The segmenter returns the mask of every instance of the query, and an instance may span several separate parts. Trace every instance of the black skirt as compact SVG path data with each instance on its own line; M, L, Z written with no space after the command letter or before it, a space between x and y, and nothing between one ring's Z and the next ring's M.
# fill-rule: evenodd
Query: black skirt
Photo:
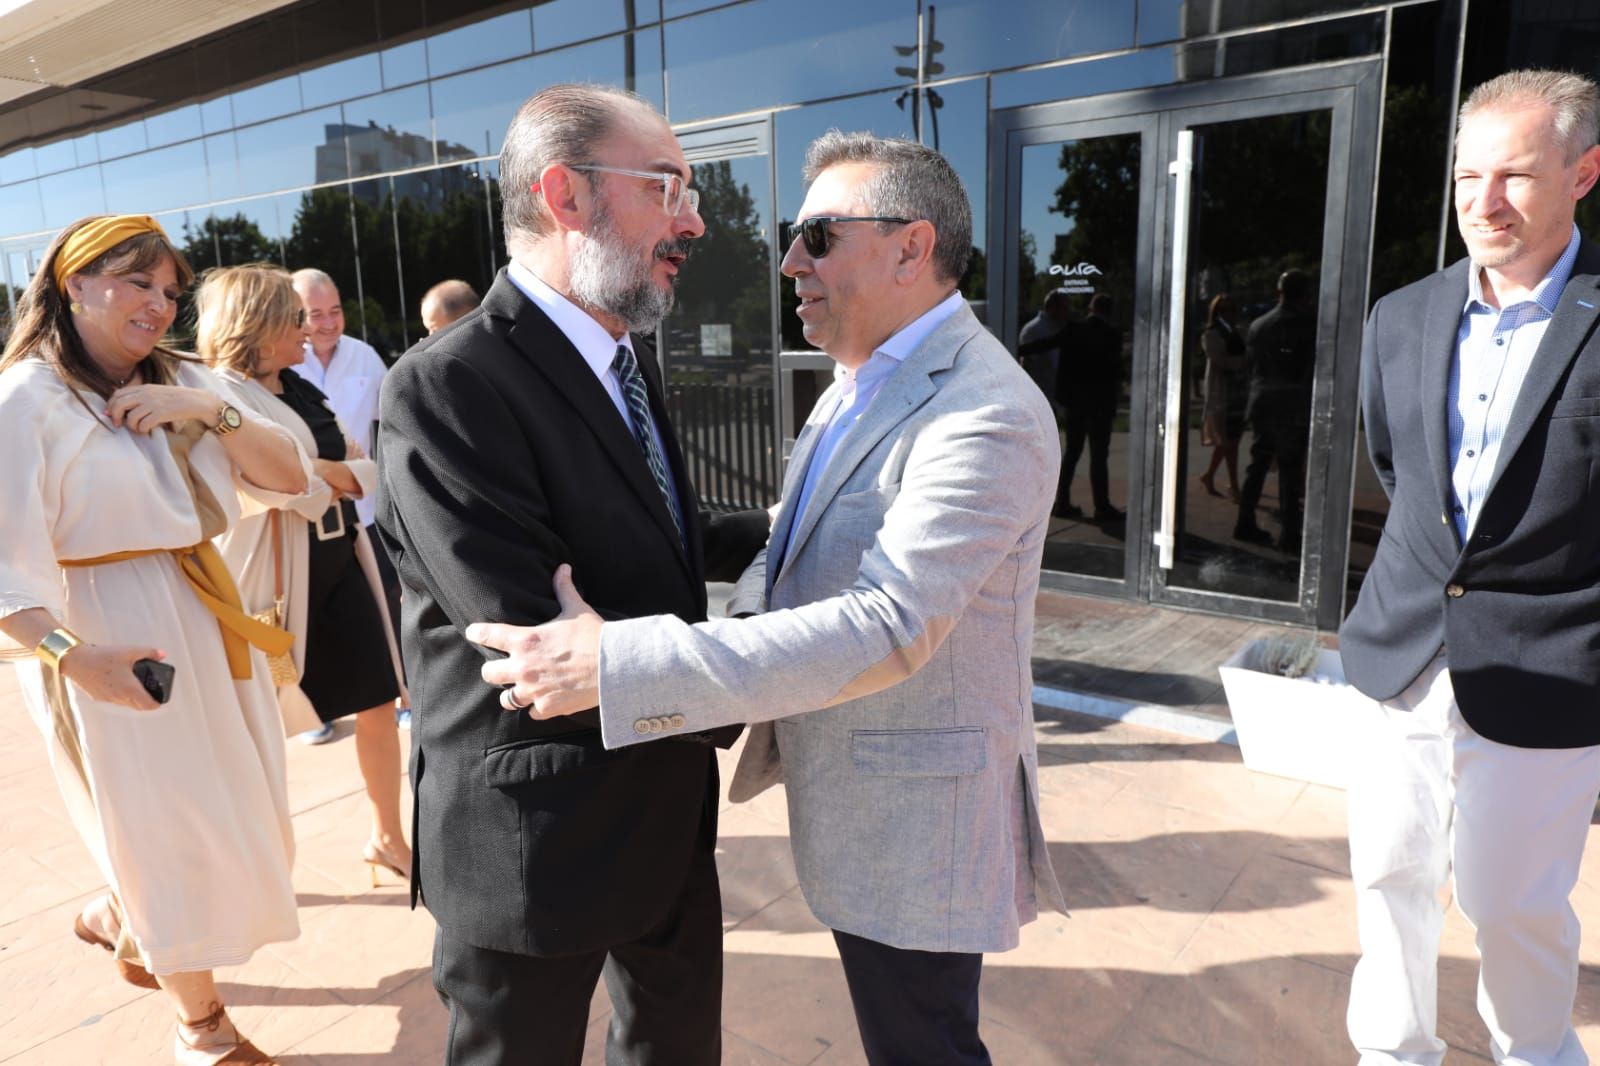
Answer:
M301 687L324 722L390 703L400 694L378 603L356 557L355 547L360 525L352 502L343 499L325 514L321 526L336 529L342 514L344 531L331 539L319 539L317 523L309 523L307 630ZM319 458L343 461L346 447L334 416L320 391L288 370L279 375L284 388L281 399L305 420L317 441Z

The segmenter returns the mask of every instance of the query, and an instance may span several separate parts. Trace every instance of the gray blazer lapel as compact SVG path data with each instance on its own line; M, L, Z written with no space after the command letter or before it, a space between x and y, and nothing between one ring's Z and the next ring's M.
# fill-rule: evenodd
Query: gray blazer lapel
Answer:
M787 547L784 561L791 559L801 550L834 496L883 438L938 391L930 375L949 368L960 348L981 326L969 308L964 306L942 323L889 377L862 417L842 438L819 479Z
M1464 260L1446 270L1443 280L1432 291L1423 323L1420 390L1425 414L1423 427L1430 465L1436 479L1436 498L1444 512L1448 512L1452 497L1452 484L1448 434L1449 384L1451 367L1455 357L1460 324L1467 293L1467 273L1471 262ZM1451 532L1452 544L1456 536Z
M1546 407L1553 392L1565 377L1568 369L1594 328L1600 305L1600 278L1590 272L1600 265L1600 252L1585 256L1591 249L1585 246L1531 363L1516 400L1501 446L1494 475L1484 499L1491 498L1505 469Z
M804 478L821 435L821 426L815 419L816 411L826 410L838 388L836 384L823 392L797 439L786 469L779 511L774 521L769 540L766 575L766 592L769 599L776 577L789 557L789 536L793 529L794 509L799 497Z

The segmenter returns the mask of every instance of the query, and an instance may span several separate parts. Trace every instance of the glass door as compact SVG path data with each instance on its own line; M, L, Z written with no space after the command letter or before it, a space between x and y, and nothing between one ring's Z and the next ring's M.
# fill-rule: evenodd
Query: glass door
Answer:
M1000 172L993 211L998 332L1056 407L1064 457L1044 559L1048 585L1282 621L1336 625L1341 612L1355 438L1360 328L1364 311L1377 115L1378 66L1358 63L999 112L991 146Z

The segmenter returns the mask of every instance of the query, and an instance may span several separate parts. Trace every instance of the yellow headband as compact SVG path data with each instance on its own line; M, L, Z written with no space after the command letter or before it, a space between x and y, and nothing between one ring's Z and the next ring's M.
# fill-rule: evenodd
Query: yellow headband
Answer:
M61 294L66 295L65 285L67 278L85 268L109 250L132 237L147 233L154 233L165 237L164 229L149 215L118 215L100 217L82 227L66 240L57 254L53 270L55 284Z

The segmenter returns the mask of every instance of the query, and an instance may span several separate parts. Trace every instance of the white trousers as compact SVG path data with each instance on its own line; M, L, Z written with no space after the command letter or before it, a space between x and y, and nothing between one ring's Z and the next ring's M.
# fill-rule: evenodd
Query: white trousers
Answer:
M1441 894L1453 872L1455 901L1475 929L1480 962L1477 1008L1489 1031L1494 1062L1516 1066L1583 1066L1589 1062L1570 1021L1578 977L1580 925L1569 903L1600 787L1600 748L1532 749L1501 745L1480 736L1461 718L1442 653L1404 693L1389 702L1366 701L1358 766L1348 789L1350 850L1362 955L1353 973L1347 1025L1363 1066L1441 1063L1447 1046L1436 1034L1437 965L1444 910Z

